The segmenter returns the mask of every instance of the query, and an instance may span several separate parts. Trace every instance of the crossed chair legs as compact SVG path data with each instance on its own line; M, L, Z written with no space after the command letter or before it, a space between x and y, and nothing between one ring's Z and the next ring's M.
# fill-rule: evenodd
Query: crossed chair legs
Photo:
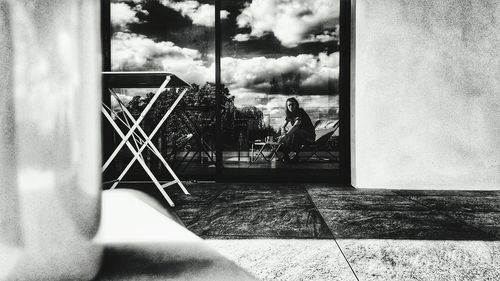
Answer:
M163 91L168 80L165 81L137 120L135 119L121 102L114 92L110 90L111 94L117 99L123 112L125 112L127 117L132 121L133 125L131 127L128 123L121 120L129 131L125 135L113 119L108 111L107 112L103 104L102 112L122 139L120 143L116 148L103 166L102 170L104 172L123 145L127 146L134 156L120 175L111 188L112 190L120 182L131 167L134 162L138 161L141 166L151 179L157 188L170 205L174 206L173 202L164 189L174 184L178 184L185 194L189 194L189 193L171 168L158 150L151 141L154 136L168 117L178 103L187 91L187 89L185 89L181 92L168 111L164 115L149 136L145 133L139 125L143 118L159 95ZM142 154L143 151L147 146L159 159L174 179L174 180L161 185L144 161ZM130 143L129 139L132 135L136 148ZM135 130L139 131L140 135L135 132Z

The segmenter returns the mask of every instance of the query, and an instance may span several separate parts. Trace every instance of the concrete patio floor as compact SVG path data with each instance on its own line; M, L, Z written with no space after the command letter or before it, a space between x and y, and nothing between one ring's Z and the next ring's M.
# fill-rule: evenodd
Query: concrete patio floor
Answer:
M264 280L500 280L500 200L498 191L407 191L360 189L321 184L187 183L191 195L185 195L174 187L168 190L177 206L173 210L188 229L204 239L210 246L252 274ZM133 186L158 198L151 185Z

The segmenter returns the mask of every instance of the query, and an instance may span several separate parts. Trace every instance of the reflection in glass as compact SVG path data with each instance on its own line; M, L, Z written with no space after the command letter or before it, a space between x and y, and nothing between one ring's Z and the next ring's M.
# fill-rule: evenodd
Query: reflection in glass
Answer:
M336 146L338 135L338 120L339 116L338 93L339 55L338 51L339 17L339 2L330 0L222 0L221 4L226 16L221 22L222 53L221 58L221 78L235 106L226 114L227 123L224 132L223 162L225 168L263 168L338 169L338 153ZM288 151L281 153L282 148L277 140L280 135L279 129L285 121L286 99L295 97L316 127L316 139L311 139L296 151ZM297 156L295 163L282 163L276 159L285 161L289 152L296 152L288 155L293 158Z
M196 175L209 175L215 173L215 128L215 65L214 45L215 35L215 10L214 1L145 1L130 0L118 1L112 0L111 5L111 23L112 27L111 46L111 71L162 71L169 72L192 84L191 88L153 141L180 177L189 179ZM115 89L121 100L126 101L126 106L133 114L141 111L151 98L153 90L149 89ZM155 124L161 113L166 111L175 98L175 94L162 94L142 124L146 132L151 131L150 124ZM115 161L116 170L120 171L132 155L124 148L120 155ZM145 152L145 160L154 172L167 175L166 171L160 170L161 164ZM138 166L131 170L129 178L138 179L147 177ZM120 142L119 136L115 136L114 142ZM114 108L119 114L119 108L114 103Z

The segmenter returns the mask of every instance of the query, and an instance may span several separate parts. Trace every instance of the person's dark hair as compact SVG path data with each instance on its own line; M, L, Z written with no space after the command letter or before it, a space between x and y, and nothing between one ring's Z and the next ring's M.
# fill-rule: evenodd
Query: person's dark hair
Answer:
M288 102L295 103L297 107L297 109L300 107L298 102L296 98L290 97L292 98L288 98L285 103L286 115L287 118L291 118L292 116L292 112L289 111L288 106L287 107Z

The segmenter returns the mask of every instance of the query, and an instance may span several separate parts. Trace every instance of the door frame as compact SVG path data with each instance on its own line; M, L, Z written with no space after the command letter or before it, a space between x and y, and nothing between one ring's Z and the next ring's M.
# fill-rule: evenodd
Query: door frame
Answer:
M263 170L270 170L267 168L260 169L256 168L249 169L239 168L223 168L223 150L221 120L221 103L222 99L221 86L221 70L220 66L221 52L221 31L220 16L221 0L215 0L215 47L216 93L216 137L216 167L215 180L225 182L322 182L351 185L351 180L350 125L350 103L351 71L351 0L340 0L339 23L340 27L339 44L339 119L340 123L339 146L339 154L340 168L338 174L333 174L334 170L328 170L320 172L308 172L305 170L300 170L304 173L297 173L292 170L284 170L281 172L270 172L262 173Z
M351 121L350 117L351 111L350 103L351 77L351 54L352 0L340 0L340 8L339 23L340 27L339 66L339 118L340 122L339 149L340 168L338 174L330 174L326 172L316 173L273 173L259 174L258 171L264 169L223 168L222 155L221 104L222 100L221 91L221 70L220 65L221 53L220 14L221 0L215 0L215 54L216 109L216 132L216 164L214 176L203 175L200 180L212 180L224 182L257 182L324 182L351 185ZM111 71L111 37L110 0L101 0L101 20L102 58L103 71ZM103 129L103 152L110 146ZM335 170L326 170L332 172Z

